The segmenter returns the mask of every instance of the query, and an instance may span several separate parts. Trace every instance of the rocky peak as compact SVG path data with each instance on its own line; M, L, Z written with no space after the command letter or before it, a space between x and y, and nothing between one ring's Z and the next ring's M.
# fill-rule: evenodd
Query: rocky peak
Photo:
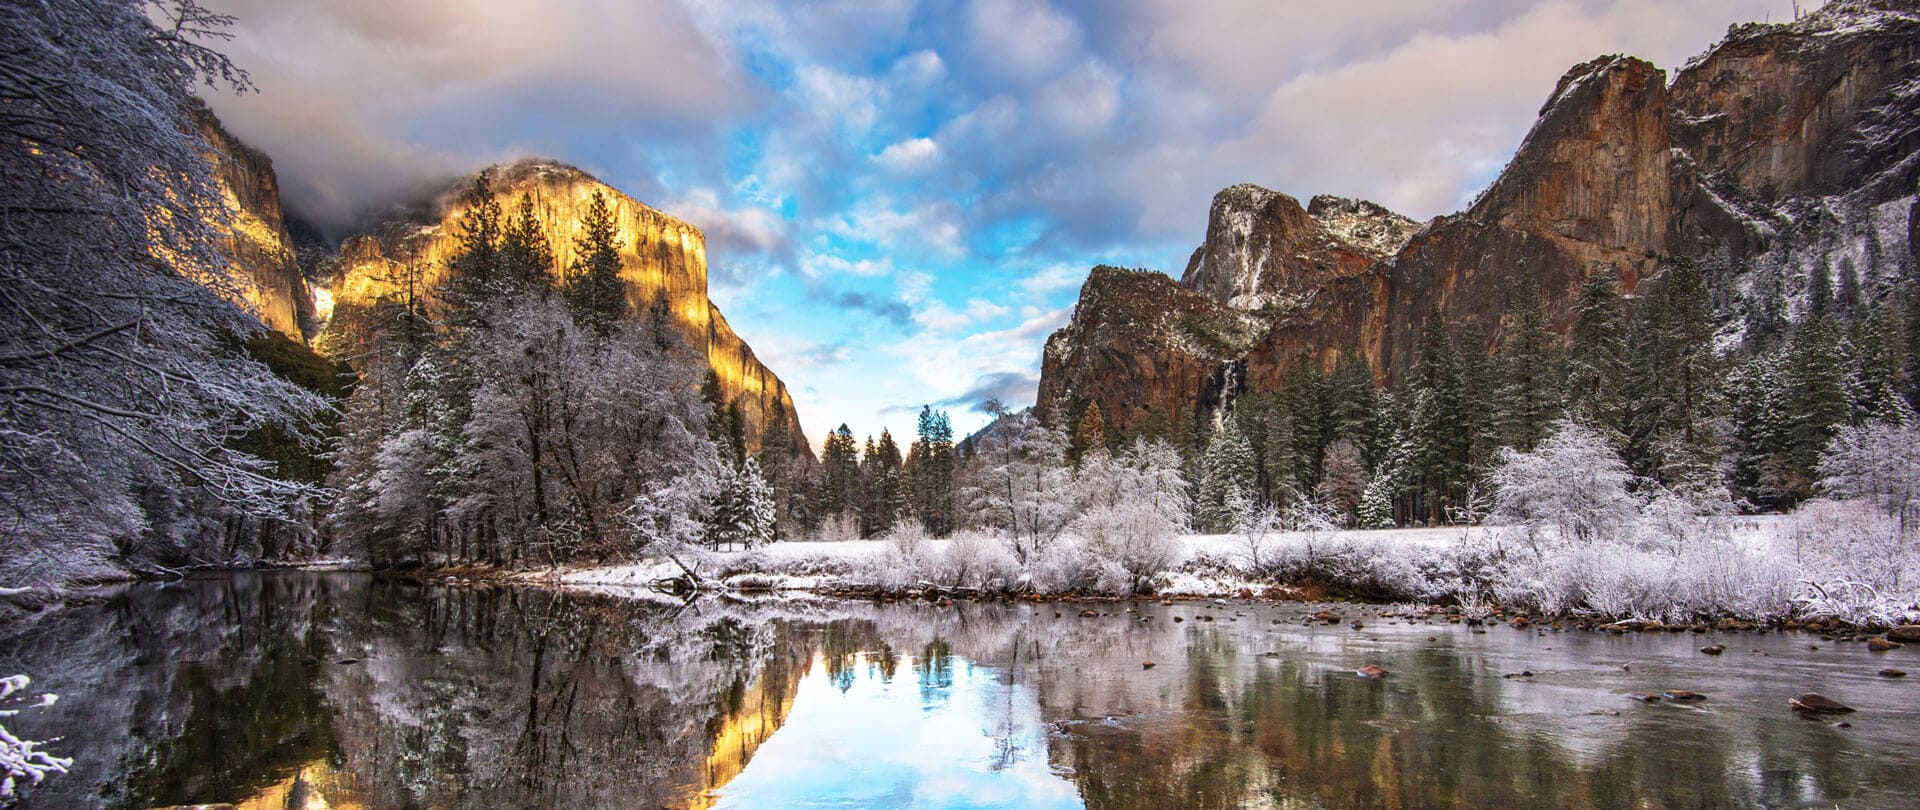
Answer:
M1315 195L1306 210L1326 232L1352 249L1370 254L1384 260L1399 252L1420 228L1421 224L1373 202L1329 195Z
M1239 310L1272 312L1304 306L1330 280L1366 273L1399 248L1417 227L1413 222L1372 203L1332 197L1315 198L1313 211L1301 206L1296 198L1248 183L1221 190L1212 200L1205 242L1193 253L1180 285Z

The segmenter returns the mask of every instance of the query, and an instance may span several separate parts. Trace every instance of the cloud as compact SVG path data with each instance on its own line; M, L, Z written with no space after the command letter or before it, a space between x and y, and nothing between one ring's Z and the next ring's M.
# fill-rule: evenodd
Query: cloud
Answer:
M903 301L872 293L852 291L842 291L832 298L835 305L844 310L863 311L886 319L896 326L904 329L913 321L913 309Z
M920 137L901 141L890 145L876 156L875 160L882 165L894 171L902 173L913 173L927 168L938 158L939 148L938 143L928 138Z
M532 4L510 0L423 0L396 5L382 0L343 0L322 4L286 3L275 0L208 0L207 6L239 18L225 51L253 75L259 94L212 96L208 102L236 134L274 157L289 209L323 221L342 224L363 207L385 203L450 173L526 153L561 153L588 132L621 132L630 136L687 138L753 106L755 94L745 81L733 46L705 38L681 5L665 0L610 4L585 0ZM554 155L587 165L582 155Z
M1034 399L1039 380L1038 373L1027 371L1012 371L986 374L976 378L971 387L958 395L937 401L935 406L945 408L965 408L973 411L984 412L983 405L989 400L997 400L1012 407L1020 407L1020 403L1030 403Z
M1089 271L1084 267L1065 264L1055 264L1016 282L1016 286L1029 296L1043 296L1056 291L1079 286L1085 281Z

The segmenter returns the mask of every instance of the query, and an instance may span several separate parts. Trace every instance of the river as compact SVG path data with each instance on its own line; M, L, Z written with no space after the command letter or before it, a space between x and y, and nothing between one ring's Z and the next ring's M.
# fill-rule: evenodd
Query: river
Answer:
M25 672L60 701L4 721L77 763L27 796L26 807L143 807L228 801L242 807L1100 807L1911 807L1920 787L1920 678L1877 678L1881 667L1920 665L1909 649L1880 654L1800 633L1604 633L1402 620L1365 606L1335 606L1341 621L1303 623L1319 606L1180 602L881 604L805 599L679 601L501 585L425 586L353 574L245 573L133 585L0 631L0 673ZM1820 691L1860 710L1823 720L1797 717L1786 701L1803 691ZM1705 701L1641 703L1630 696L1673 689L1700 692ZM1354 674L1370 663L1391 673L1373 681Z

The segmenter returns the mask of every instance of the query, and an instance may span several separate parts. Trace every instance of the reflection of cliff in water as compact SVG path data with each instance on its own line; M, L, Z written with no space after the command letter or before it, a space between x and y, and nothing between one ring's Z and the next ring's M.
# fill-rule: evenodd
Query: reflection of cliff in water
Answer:
M1466 631L1462 628L1297 627L1299 608L1106 603L1095 618L1052 604L887 605L802 601L756 605L710 599L686 605L508 587L424 587L357 576L288 573L232 576L124 588L108 598L0 628L0 669L33 674L36 686L63 695L55 706L9 718L9 728L77 758L74 769L30 796L29 806L142 807L210 801L287 808L317 796L333 807L482 806L707 807L757 759L778 767L781 745L765 746L799 712L859 736L877 718L821 715L803 691L897 682L922 708L950 707L964 684L971 718L952 732L986 738L981 769L993 771L1033 755L1073 782L1088 807L1235 806L1791 806L1812 802L1872 805L1919 791L1906 685L1872 677L1874 659L1839 648L1810 658L1796 636L1742 636L1737 643L1777 656L1699 656L1694 636ZM1850 729L1792 718L1777 691L1786 687L1839 693L1863 710ZM1712 695L1702 706L1636 705L1625 694L1679 687ZM1359 681L1351 671L1366 662L1393 670L1386 681ZM1501 678L1526 667L1538 678Z
M7 628L12 664L64 699L18 729L58 737L61 750L77 755L75 771L32 795L32 806L143 806L232 801L247 806L301 807L316 794L330 806L705 806L704 793L735 775L784 718L816 642L782 623L752 623L715 611L499 588L429 589L359 578L287 574L234 577L128 588L100 603L62 611L25 628Z

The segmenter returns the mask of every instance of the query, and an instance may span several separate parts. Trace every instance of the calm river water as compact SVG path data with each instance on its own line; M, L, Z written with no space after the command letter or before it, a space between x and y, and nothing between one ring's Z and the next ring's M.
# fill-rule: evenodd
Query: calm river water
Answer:
M255 808L360 807L1020 807L1912 807L1920 792L1920 678L1876 678L1886 665L1920 670L1912 649L1881 654L1800 634L1608 634L1399 622L1351 605L1338 625L1300 623L1316 607L1185 603L885 605L807 600L752 604L709 598L689 604L504 586L428 587L344 574L263 573L130 586L101 601L0 630L0 673L25 672L60 702L5 720L10 728L77 759L74 770L28 795L28 807L138 807L220 802ZM1860 709L1838 721L1796 718L1786 700L1816 690ZM1704 693L1700 703L1639 703L1629 696L1673 688ZM1370 663L1391 671L1384 680L1361 680L1353 671ZM1697 651L1708 642L1727 646L1718 658Z

